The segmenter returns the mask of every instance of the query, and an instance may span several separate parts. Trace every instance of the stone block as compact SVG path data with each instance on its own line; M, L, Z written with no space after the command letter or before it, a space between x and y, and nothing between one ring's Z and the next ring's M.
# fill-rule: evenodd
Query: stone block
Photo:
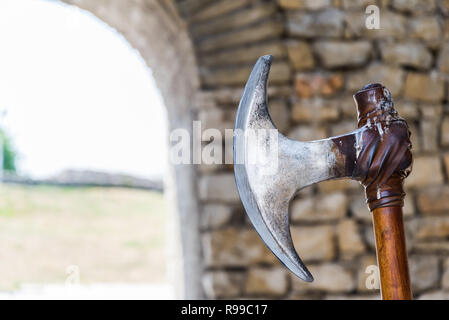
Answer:
M337 120L339 117L339 111L338 104L335 104L335 101L331 100L326 100L319 98L314 98L310 99L302 99L295 102L292 108L291 115L292 120L296 122L307 122L328 121Z
M405 218L413 217L415 214L415 207L413 198L412 194L409 193L404 199L404 201L403 214Z
M439 279L439 262L437 256L421 255L413 255L409 257L410 276L412 280L412 290L415 294L429 289L437 287Z
M417 197L417 203L419 211L424 214L442 213L446 211L449 212L449 186L439 186L437 187L427 188L419 193Z
M443 156L444 168L446 169L444 169L447 176L449 176L449 153L445 153Z
M419 119L430 120L440 120L442 115L443 110L443 106L440 104L420 104L420 108L419 109L421 114L421 118Z
M330 7L332 3L332 0L278 0L279 5L283 8L286 9L300 9L315 10L324 9Z
M380 282L378 270L377 271L370 269L366 269L373 266L377 268L377 262L375 253L370 255L366 255L360 258L358 263L357 274L357 291L367 293L365 292L378 293L380 286Z
M245 273L242 271L209 271L204 274L202 281L203 287L207 297L215 299L220 298L232 298L239 297L242 293L242 284L245 278Z
M432 185L438 185L443 183L443 177L441 169L441 165L440 160L438 156L415 156L414 158L413 169L409 177L405 181L405 186L408 188L420 188Z
M337 230L339 251L343 259L352 259L357 256L365 252L365 245L362 239L359 227L355 221L350 219L346 219L337 224Z
M438 150L438 138L439 132L438 123L439 121L435 119L422 119L420 123L421 130L422 148L423 151L434 152Z
M245 293L249 295L260 296L260 295L277 297L282 296L286 294L289 286L287 271L284 267L270 268L263 268L260 267L256 268L252 268L248 271L248 275L247 279L245 283Z
M355 279L351 271L343 266L332 263L319 265L312 265L308 268L314 277L314 282L310 283L305 282L292 275L293 291L303 292L306 291L323 291L331 293L339 293L350 292L356 287Z
M436 216L434 217L425 217L415 221L413 221L415 225L414 227L415 231L414 237L418 240L422 240L443 239L449 236L449 216Z
M413 121L409 121L411 122L408 122L408 126L411 133L410 138L410 140L412 144L412 151L415 155L421 151L422 149L422 141L420 132L417 125Z
M444 146L449 146L449 117L444 117L441 128L441 144Z
M234 32L208 38L200 42L197 46L198 51L204 53L240 45L247 45L259 42L266 39L271 39L280 36L284 30L284 26L280 22L269 20L269 21Z
M443 289L449 289L449 258L446 258L444 261L443 266L441 284Z
M396 101L395 99L394 104L394 106L397 111L401 117L405 119L406 121L415 120L419 118L419 114L417 104L409 101L401 100Z
M243 87L225 87L206 91L211 96L212 96L216 104L230 106L234 107L234 114L236 110L235 109L239 102L242 96L243 91ZM287 85L269 85L268 88L268 98L289 98L292 94L292 90L291 86ZM234 120L236 120L232 117L229 117Z
M295 127L288 133L288 137L295 140L304 141L309 141L321 139L328 137L325 128L322 126L305 125L301 125L296 127Z
M351 0L342 0L341 3L343 8L346 9L351 10L360 9L364 9L369 5L373 4L373 1L371 0L359 0L355 1Z
M365 41L353 41L353 42L329 40L323 40L314 43L314 50L325 68L352 67L364 65L370 59L373 49L371 42Z
M437 20L433 14L428 16L421 16L410 19L409 24L409 37L413 38L426 41L431 43L436 42L440 40L442 35L442 31L438 19Z
M194 39L199 39L216 34L237 30L246 26L254 24L273 15L276 11L276 6L272 2L260 5L250 7L239 11L233 14L220 16L206 23L197 23L191 24L190 33Z
M437 3L439 11L445 16L449 16L449 0L437 0L438 3Z
M284 133L285 130L289 127L290 123L290 111L287 105L287 101L279 99L270 99L269 104L269 109L270 115L276 127L280 132Z
M344 25L344 17L341 11L334 9L328 9L314 13L299 11L287 12L287 28L289 35L294 37L309 38L320 37L318 36L326 35L326 37L339 37L343 35Z
M346 179L337 179L333 180L330 180L321 182L317 185L320 193L329 193L337 191L354 190L362 190L360 183L354 180Z
M202 207L201 223L201 227L205 229L212 228L218 228L224 226L229 223L232 217L233 211L232 207L226 205L218 204L207 204Z
M375 244L375 239L373 227L372 222L370 223L365 225L363 231L363 236L365 240L365 242L371 251L375 252L376 249Z
M440 51L438 59L438 69L442 72L446 74L449 74L449 43L445 43L440 50Z
M403 87L404 77L404 71L400 68L385 65L376 63L371 65L365 70L352 73L348 73L346 84L349 91L354 93L361 89L365 84L372 83L381 83L387 87L390 91L393 97L393 98L397 98L401 93Z
M233 173L219 174L201 176L199 183L199 195L201 200L206 201L216 201L236 203L240 203L240 198L238 194Z
M344 19L346 24L345 34L347 38L356 38L387 39L404 39L407 32L407 19L401 14L386 10L381 11L381 29L366 29L366 20L367 16L364 11L360 10L356 11L346 11Z
M312 69L315 65L313 54L310 46L307 42L303 41L287 41L287 50L289 59L295 70L307 70Z
M355 195L351 198L350 207L350 211L352 215L353 216L359 220L363 221L367 223L371 222L372 220L371 214L369 210L368 206L366 202L365 192L360 192L359 194Z
M440 102L444 99L445 95L445 84L443 79L440 75L436 74L419 73L415 72L408 72L405 83L404 96L409 99L424 102Z
M414 242L413 245L413 251L418 252L426 254L433 253L442 254L448 254L449 252L449 242L445 241L444 241L440 240L436 240L428 241L427 240L420 242Z
M432 54L426 46L421 43L417 42L402 42L398 43L383 43L381 46L381 52L383 61L392 64L400 66L406 66L413 67L419 69L425 70L429 69L432 64L433 60Z
M291 227L292 237L295 247L303 261L307 262L314 261L327 261L331 260L335 257L334 236L334 231L333 227L324 225L325 226Z
M225 229L205 233L202 239L205 265L208 267L246 267L250 265L261 263L275 264L278 260L265 245L254 229L245 229L227 228Z
M449 300L449 292L445 292L440 290L441 291L435 291L424 293L418 297L418 300Z
M417 14L419 14L431 12L435 10L436 8L436 0L392 0L392 5L396 10L408 13Z
M213 67L214 68L224 66L229 66L239 64L247 63L251 65L255 64L258 58L264 55L270 54L274 56L276 62L287 56L287 51L284 45L279 41L270 41L270 42L248 46L247 47L230 50L221 51L203 55L199 58L201 63L201 64Z
M183 1L178 3L177 6L180 12L183 16L190 16L199 11L200 10L210 2L210 0L186 0L188 1Z
M201 77L202 81L204 85L210 87L229 86L240 85L244 86L245 85L252 70L254 66L248 66L246 67L236 67L217 70L218 71L203 70ZM290 68L288 64L284 62L274 62L270 70L270 82L276 84L285 83L289 82L291 75Z
M342 121L338 123L332 125L330 129L331 133L331 136L337 136L339 135L348 133L356 129L357 128L357 124L355 120L355 119L351 120L348 120Z
M342 116L348 118L353 119L353 120L357 119L357 111L355 103L353 98L351 94L355 94L355 90L354 92L351 92L343 97L336 99L338 100L338 104L341 111Z
M201 123L201 127L203 131L204 130L211 128L219 128L224 120L224 112L222 109L214 108L212 109L201 110L198 114L198 119Z
M381 299L379 295L380 294L371 294L359 295L349 294L341 295L329 294L324 297L324 300L354 300L352 301L359 300L379 300Z
M293 222L310 221L323 221L334 220L342 218L346 215L347 207L347 198L345 194L341 192L336 192L331 194L321 195L315 198L310 197L294 200L291 204L291 218Z
M320 72L316 73L300 73L296 74L295 81L295 92L297 97L302 99L309 98L317 96L331 96L337 93L342 89L344 82L343 75L340 73L329 73Z
M213 19L233 11L244 6L248 4L252 0L235 0L231 1L223 0L213 1L207 6L200 10L190 17L190 22L198 22Z

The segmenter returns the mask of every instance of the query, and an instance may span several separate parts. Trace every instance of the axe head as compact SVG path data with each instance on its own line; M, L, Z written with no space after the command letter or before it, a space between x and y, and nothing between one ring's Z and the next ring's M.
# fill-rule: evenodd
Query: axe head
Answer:
M320 140L305 142L292 140L278 133L270 117L267 106L267 82L272 59L272 56L262 56L257 62L248 80L239 105L236 120L234 138L234 167L236 183L241 200L253 225L265 243L284 265L302 280L310 282L314 279L295 250L290 232L289 215L289 203L297 192L303 188L318 182L332 179L349 178L361 180L353 176L357 170L357 158L362 157L371 157L375 153L363 151L364 142L372 131L382 140L381 126L368 122L359 123L359 129L344 135ZM387 109L390 119L396 120L388 90L381 85L375 84L365 87L355 95L355 102L361 96L369 105ZM272 156L268 161L251 161L255 154L266 154L268 148ZM257 133L261 131L275 131L275 141L268 139L266 134L261 137Z

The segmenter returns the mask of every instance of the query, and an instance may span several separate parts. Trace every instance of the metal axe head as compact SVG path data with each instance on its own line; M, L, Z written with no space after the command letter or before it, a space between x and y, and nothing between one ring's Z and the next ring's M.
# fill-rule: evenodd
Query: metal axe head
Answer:
M354 96L357 105L359 99L364 99L366 109L359 108L359 129L344 135L308 142L296 141L277 133L276 150L276 169L273 173L273 163L250 162L254 154L270 148L271 140L266 138L260 139L251 138L256 131L276 129L270 117L267 106L267 82L272 59L272 56L262 56L257 62L246 85L239 106L236 119L234 141L234 168L237 188L246 211L253 225L265 243L284 265L300 278L309 282L313 281L313 277L299 257L294 247L290 231L288 210L290 201L299 190L305 187L322 181L347 177L362 181L368 176L357 165L357 159L364 157L373 163L373 152L363 148L364 142L370 132L375 132L378 139L374 142L377 146L384 133L378 121L370 122L370 117L363 117L378 112L381 117L389 117L388 121L400 119L392 108L391 97L387 89L378 84L366 86Z

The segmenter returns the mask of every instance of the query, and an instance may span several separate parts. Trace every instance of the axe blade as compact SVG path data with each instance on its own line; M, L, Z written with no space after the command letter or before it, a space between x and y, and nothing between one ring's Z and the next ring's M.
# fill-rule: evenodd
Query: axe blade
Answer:
M303 280L309 282L313 281L313 277L298 255L294 246L290 232L289 213L289 203L297 192L302 188L321 181L347 177L352 172L356 157L357 147L362 141L364 127L344 135L321 140L306 142L292 140L277 132L277 161L275 173L273 171L273 163L266 163L250 162L251 156L261 150L266 150L270 143L268 139L249 139L248 132L262 129L269 130L276 129L269 115L267 103L267 82L273 56L262 56L257 62L246 84L237 112L234 137L234 169L237 188L246 212L259 235L268 247L286 267Z

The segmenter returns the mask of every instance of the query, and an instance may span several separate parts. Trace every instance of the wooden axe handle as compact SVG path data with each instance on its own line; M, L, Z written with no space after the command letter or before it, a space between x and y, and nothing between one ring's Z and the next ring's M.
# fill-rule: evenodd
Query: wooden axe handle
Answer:
M368 127L362 137L363 142L359 148L353 177L357 177L364 187L368 206L373 216L373 222L376 241L377 260L379 268L382 299L389 300L401 300L412 299L404 231L402 210L405 194L403 184L405 179L410 173L413 159L411 151L410 132L406 121L400 117L394 107L390 92L382 84L369 84L354 95L358 112L358 127Z
M386 207L374 209L372 213L373 217L373 222L376 244L377 258L380 274L381 295L383 300L408 300L412 299L406 247L403 220L402 207Z

